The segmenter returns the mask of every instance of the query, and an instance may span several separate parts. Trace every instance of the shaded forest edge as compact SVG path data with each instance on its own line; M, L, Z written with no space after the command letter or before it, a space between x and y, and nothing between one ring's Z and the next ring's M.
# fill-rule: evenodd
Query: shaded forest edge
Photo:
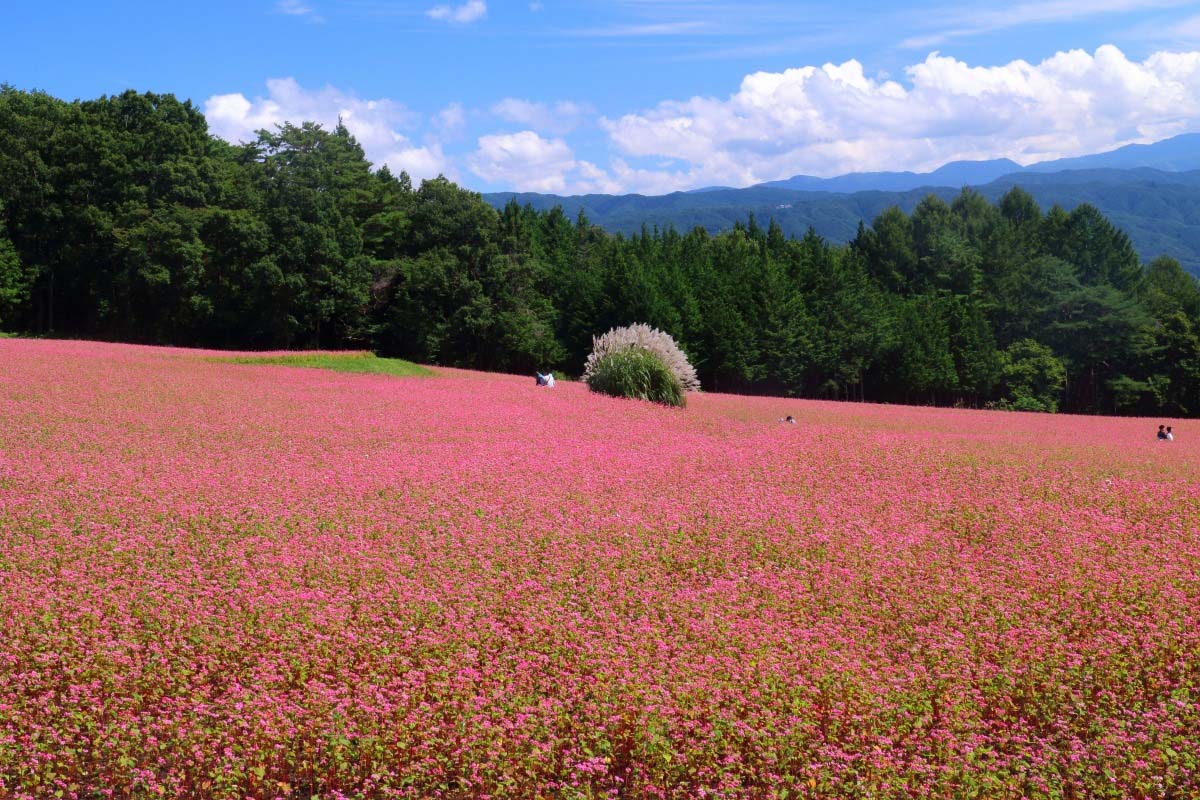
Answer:
M843 246L810 233L789 239L778 225L750 219L719 235L654 228L629 236L609 234L584 218L510 203L499 211L442 177L413 186L407 175L372 167L344 125L329 132L312 123L261 132L252 143L234 146L210 135L200 110L171 96L136 92L75 103L7 87L0 89L0 329L131 342L246 349L369 348L384 356L485 370L580 372L594 335L629 322L646 322L670 333L692 359L705 389L812 397L1119 414L1200 415L1200 284L1168 256L1143 264L1126 236L1091 206L1043 209L1019 186L994 203L967 189L949 202L929 195L909 215L891 207Z

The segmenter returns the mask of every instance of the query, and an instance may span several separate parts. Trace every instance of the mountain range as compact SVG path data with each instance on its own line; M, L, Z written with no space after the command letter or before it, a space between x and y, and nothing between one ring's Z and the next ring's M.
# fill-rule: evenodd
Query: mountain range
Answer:
M507 192L484 194L485 200L499 208L512 199L542 210L560 206L571 215L581 209L592 221L613 232L636 233L643 225L687 229L699 225L714 233L728 229L752 213L761 221L775 219L788 235L802 235L810 226L829 240L850 241L861 221L870 222L889 205L908 211L930 193L948 200L968 185L994 202L1015 185L1026 189L1045 209L1056 204L1068 209L1090 202L1128 233L1136 249L1146 261L1163 254L1177 258L1190 272L1200 277L1200 134L1186 134L1149 145L1131 145L1104 153L1043 162L1024 167L1008 159L951 162L929 173L897 172L852 173L827 179L801 175L744 188L714 187L659 196L594 194L569 196Z

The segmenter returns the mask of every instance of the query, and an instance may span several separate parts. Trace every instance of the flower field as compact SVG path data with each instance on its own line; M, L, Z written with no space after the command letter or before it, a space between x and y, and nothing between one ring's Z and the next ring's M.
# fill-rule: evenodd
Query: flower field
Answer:
M539 390L529 378L440 370L434 377L401 377L219 362L199 351L7 338L0 346L0 796L18 798L1200 798L1200 425L1175 422L1177 442L1154 441L1158 421L1073 417L693 395L685 411L592 395L579 383Z

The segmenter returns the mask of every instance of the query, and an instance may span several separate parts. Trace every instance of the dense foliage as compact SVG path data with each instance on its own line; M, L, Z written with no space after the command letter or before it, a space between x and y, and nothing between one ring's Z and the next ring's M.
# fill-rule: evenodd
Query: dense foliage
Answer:
M1200 287L1174 260L1161 257L1144 268L1126 236L1091 206L1043 211L1025 191L1014 187L995 205L967 190L949 202L930 195L911 211L885 210L848 245L834 245L813 233L789 239L775 222L765 229L752 218L725 234L644 229L634 236L609 235L584 218L509 204L499 211L441 177L414 188L406 176L372 169L344 126L286 125L237 147L211 137L198 109L171 96L133 93L74 103L7 88L0 90L0 324L4 329L139 342L250 348L364 347L421 362L524 372L552 367L579 375L595 333L640 320L668 332L687 351L706 389L890 401L1127 413L1200 414Z

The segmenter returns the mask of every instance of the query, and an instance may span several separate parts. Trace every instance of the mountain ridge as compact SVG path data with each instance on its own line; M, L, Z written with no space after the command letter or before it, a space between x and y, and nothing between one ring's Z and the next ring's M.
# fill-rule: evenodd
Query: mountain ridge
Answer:
M926 185L941 186L959 186L969 184L990 182L1004 175L1023 170L1021 165L1007 158L983 161L960 161L950 162L928 173L918 173L909 171L850 173L829 178L820 178L804 175L797 175L787 179L760 183L754 186L845 193L874 190L891 191L902 191Z
M659 196L594 194L571 196L511 192L484 194L484 199L499 209L513 199L544 211L559 206L572 215L581 209L593 222L614 233L634 234L644 226L674 227L685 231L700 225L715 234L754 214L762 223L773 218L788 235L801 236L811 227L830 241L847 242L855 236L860 221L868 224L885 209L894 205L909 213L929 193L950 201L962 187L922 186L904 191L870 190L846 193L758 186L741 189L718 189L696 193L679 192ZM1058 204L1069 210L1086 202L1095 206L1128 234L1145 262L1164 254L1178 259L1188 271L1200 277L1200 169L1175 173L1142 167L1131 169L1103 168L1052 173L1022 172L1010 174L972 188L994 202L1015 186L1022 186L1045 209Z
M951 161L927 173L903 171L854 172L827 178L799 175L784 179L759 183L753 186L827 191L841 193L875 190L888 191L905 191L926 186L958 187L988 183L1008 175L1020 173L1041 173L1100 168L1132 169L1137 168L1152 168L1167 171L1187 171L1200 169L1200 132L1180 135L1151 144L1133 144L1100 153L1045 161L1023 166L1009 159Z
M741 188L713 186L661 195L621 194L556 195L535 193L493 192L482 197L498 209L514 198L544 211L559 205L572 214L581 209L592 221L615 233L633 234L644 225L688 229L699 225L716 234L753 214L761 220L775 219L788 235L801 235L810 227L832 241L847 241L855 235L860 221L869 223L890 204L909 211L930 192L949 200L964 187L973 187L993 202L1014 186L1026 188L1045 209L1057 204L1069 209L1090 202L1127 232L1140 255L1147 261L1164 254L1177 258L1190 272L1200 277L1200 133L1186 133L1148 145L1134 144L1101 153L1022 166L1008 159L950 162L929 173L901 172L850 173L829 178L800 175Z

